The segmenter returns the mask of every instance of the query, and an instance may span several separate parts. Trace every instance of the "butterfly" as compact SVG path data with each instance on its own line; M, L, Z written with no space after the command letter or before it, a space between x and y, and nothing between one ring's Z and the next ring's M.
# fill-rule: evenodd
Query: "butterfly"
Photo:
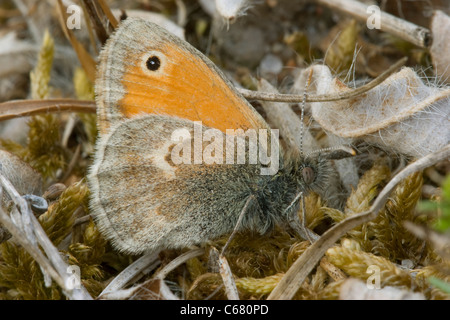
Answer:
M134 18L126 18L102 48L95 87L99 133L93 164L87 177L91 192L90 211L99 229L118 251L134 254L169 248L182 248L211 241L235 230L249 230L264 234L277 225L283 225L298 209L298 195L312 191L319 192L325 188L329 171L328 161L319 155L304 158L298 151L271 147L279 146L278 138L260 114L247 102L218 68L198 50L154 23ZM259 147L271 150L271 160L277 162L274 171L269 174L261 174L273 164L252 151ZM245 145L243 158L237 154L238 144ZM257 138L253 140L248 132L255 133ZM195 137L202 137L199 143Z

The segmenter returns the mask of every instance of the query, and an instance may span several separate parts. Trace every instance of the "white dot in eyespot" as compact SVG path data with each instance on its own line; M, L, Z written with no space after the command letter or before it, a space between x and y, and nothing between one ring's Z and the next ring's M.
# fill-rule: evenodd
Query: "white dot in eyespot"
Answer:
M162 53L158 51L149 51L149 52L143 55L141 61L141 67L144 72L149 75L157 75L161 73L162 73L165 68L166 62L167 61L163 53Z

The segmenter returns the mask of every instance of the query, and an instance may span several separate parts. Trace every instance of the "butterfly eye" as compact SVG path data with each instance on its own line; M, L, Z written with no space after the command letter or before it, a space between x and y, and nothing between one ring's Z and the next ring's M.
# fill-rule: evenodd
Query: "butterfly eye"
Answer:
M315 174L314 170L310 167L304 167L302 170L302 174L303 180L306 184L310 184L314 182L315 178Z
M147 69L151 71L156 71L160 68L161 64L161 63L160 59L156 56L151 56L147 59L146 63Z

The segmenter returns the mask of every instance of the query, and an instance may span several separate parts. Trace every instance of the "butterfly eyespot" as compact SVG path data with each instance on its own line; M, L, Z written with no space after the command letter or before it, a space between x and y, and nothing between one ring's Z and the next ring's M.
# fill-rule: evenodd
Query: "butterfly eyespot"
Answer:
M315 178L315 174L314 170L310 167L304 167L302 170L302 174L303 180L306 184L310 184L314 182Z
M146 63L147 69L151 71L156 71L160 68L161 64L161 60L156 56L151 56L147 59Z

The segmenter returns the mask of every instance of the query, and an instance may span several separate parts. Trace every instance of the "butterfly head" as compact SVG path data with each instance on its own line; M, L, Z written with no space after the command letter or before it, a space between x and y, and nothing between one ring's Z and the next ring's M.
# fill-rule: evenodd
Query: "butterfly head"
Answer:
M318 153L308 156L302 156L296 152L291 152L286 155L284 172L291 177L292 181L295 185L295 189L300 191L306 194L310 192L315 192L321 194L325 189L330 177L332 171L330 163L326 156Z

